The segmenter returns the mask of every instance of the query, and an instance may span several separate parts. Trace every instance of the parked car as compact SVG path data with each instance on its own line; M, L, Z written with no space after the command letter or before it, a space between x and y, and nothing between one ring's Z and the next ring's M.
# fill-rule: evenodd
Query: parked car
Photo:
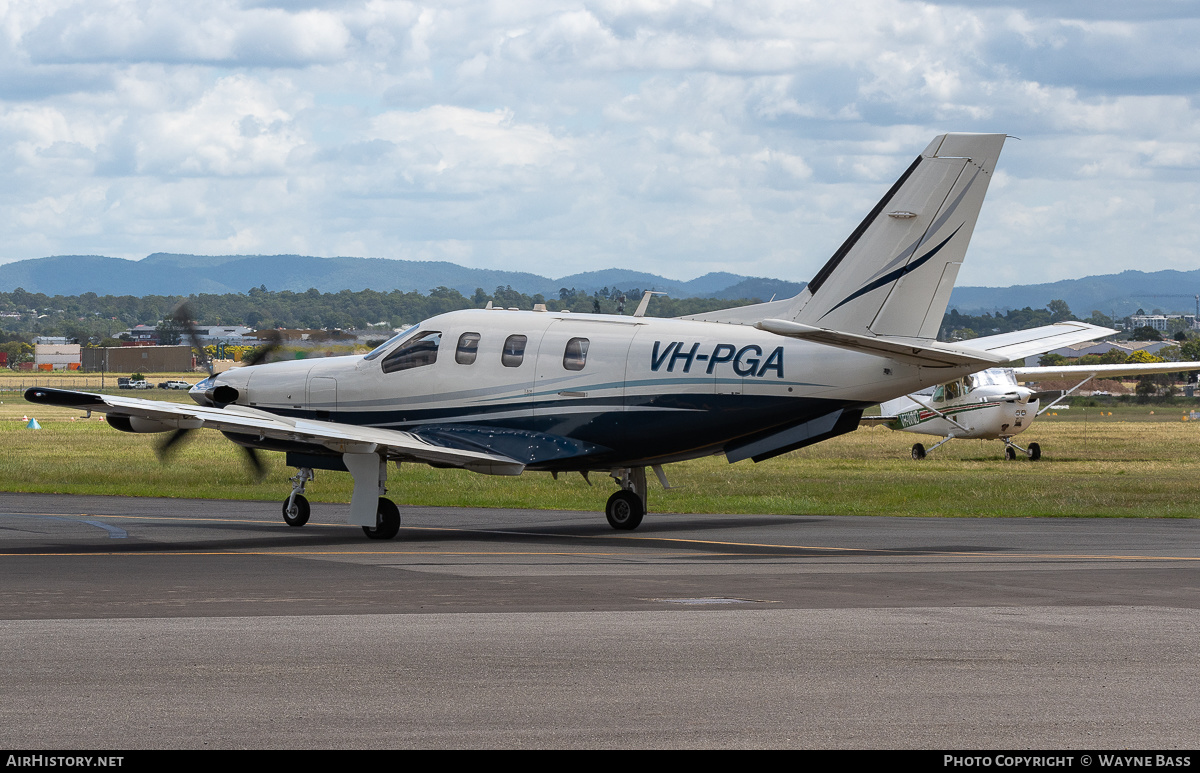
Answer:
M127 377L119 377L117 380L119 389L131 389L130 382L131 384L131 379Z
M132 389L145 390L152 389L153 387L150 383L144 380L139 381L131 381L128 388Z
M190 389L192 385L188 382L177 380L171 380L166 382L163 388L167 389L182 390L186 390Z

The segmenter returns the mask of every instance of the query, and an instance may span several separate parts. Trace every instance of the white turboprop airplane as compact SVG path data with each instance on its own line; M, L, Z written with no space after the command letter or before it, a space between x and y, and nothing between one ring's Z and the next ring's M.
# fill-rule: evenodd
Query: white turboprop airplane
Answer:
M1012 437L1028 429L1033 420L1094 378L1107 378L1200 370L1200 362L1166 362L1156 363L1113 365L994 368L965 376L938 386L931 395L912 394L882 403L880 416L863 417L863 425L884 425L895 430L939 436L944 439L927 449L920 442L913 445L911 453L914 460L924 459L928 453L953 439L999 439L1004 443L1006 460L1015 460L1019 451L1031 460L1041 459L1041 446L1034 441L1024 449L1012 442ZM1039 410L1038 393L1018 382L1052 379L1081 379L1079 383ZM1098 328L1098 337L1113 331Z
M759 461L851 431L866 407L1021 357L1092 337L1086 324L1057 325L951 346L934 340L1006 135L946 134L931 142L806 287L794 298L674 319L644 318L647 297L632 316L501 310L463 310L437 316L403 332L366 355L248 366L208 377L190 390L198 406L36 387L25 392L29 401L103 412L111 426L130 432L169 432L163 450L194 429L213 427L244 448L257 466L254 449L283 451L298 472L283 507L285 521L299 527L309 519L304 489L315 469L348 470L354 481L349 520L372 538L392 538L400 527L400 511L385 495L389 462L417 462L502 476L527 471L609 473L619 486L606 505L607 520L616 529L636 529L647 507L646 467L666 486L662 464L722 453L730 463L749 458Z

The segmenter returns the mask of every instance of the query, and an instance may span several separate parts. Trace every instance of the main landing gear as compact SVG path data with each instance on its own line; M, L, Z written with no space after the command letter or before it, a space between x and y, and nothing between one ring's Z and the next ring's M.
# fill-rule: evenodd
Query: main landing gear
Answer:
M397 534L401 524L401 517L398 507L390 500L384 497L378 497L377 522L376 528L362 527L364 534L370 539L393 539Z
M394 538L398 534L401 524L401 516L397 505L387 497L379 496L375 500L375 512L373 516L368 508L365 512L356 512L364 505L370 509L372 495L385 493L386 471L386 461L372 456L365 464L350 460L359 471L362 481L356 479L356 488L361 488L359 502L352 501L351 523L361 525L364 533L368 538L385 540ZM289 479L293 485L291 494L283 501L282 512L284 520L289 526L302 527L308 522L310 515L310 505L304 494L307 482L314 480L314 471L310 468L299 468L296 475ZM373 520L375 525L368 525Z
M1039 443L1034 442L1030 443L1028 449L1023 449L1011 442L1011 438L1000 438L1005 444L1005 459L1009 461L1017 460L1019 454L1027 456L1030 461L1038 461L1041 457L1041 451ZM917 443L912 446L911 453L912 458L917 461L925 459L928 454L952 438L948 437L927 450L921 443Z
M618 469L610 473L621 489L608 499L605 509L606 517L611 527L618 530L634 530L640 525L646 512L647 496L646 476L644 467Z
M914 460L919 461L925 459L928 453L933 451L953 438L953 436L948 436L941 441L927 449L920 443L914 444L911 450L911 455Z
M1029 444L1028 449L1023 449L1011 442L1011 438L1000 438L1005 444L1005 460L1012 461L1016 459L1019 453L1027 456L1030 461L1038 461L1041 457L1041 452L1040 445L1035 442Z

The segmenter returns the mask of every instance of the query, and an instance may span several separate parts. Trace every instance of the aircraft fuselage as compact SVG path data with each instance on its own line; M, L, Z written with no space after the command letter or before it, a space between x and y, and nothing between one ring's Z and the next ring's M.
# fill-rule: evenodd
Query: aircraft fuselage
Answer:
M876 356L778 336L744 325L626 316L492 310L464 310L432 317L370 355L293 361L226 371L192 390L199 402L218 385L237 390L234 403L278 415L416 432L431 439L451 438L512 456L526 442L528 453L516 456L531 469L583 469L665 463L721 452L730 445L842 411L853 411L961 375L963 371L923 368Z

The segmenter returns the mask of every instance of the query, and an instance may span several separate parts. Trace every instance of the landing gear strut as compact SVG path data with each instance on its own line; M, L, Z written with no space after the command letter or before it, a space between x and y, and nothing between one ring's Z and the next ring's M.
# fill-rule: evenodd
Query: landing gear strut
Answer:
M1005 458L1009 461L1016 460L1018 452L1028 457L1029 461L1038 461L1041 457L1041 452L1040 445L1035 442L1030 443L1028 449L1023 449L1011 442L1011 438L1000 438L1005 444Z
M613 494L606 503L605 513L610 526L618 530L633 530L639 526L646 512L647 487L644 467L618 469L610 474L623 489Z
M313 469L309 468L299 468L297 474L289 479L293 484L293 489L288 498L283 501L282 511L284 520L289 526L300 527L308 522L310 515L310 509L309 502L303 494L307 482L314 479Z
M925 459L927 455L955 437L952 435L946 437L934 445L927 449L920 443L914 444L911 450L911 456L913 460L919 461Z

